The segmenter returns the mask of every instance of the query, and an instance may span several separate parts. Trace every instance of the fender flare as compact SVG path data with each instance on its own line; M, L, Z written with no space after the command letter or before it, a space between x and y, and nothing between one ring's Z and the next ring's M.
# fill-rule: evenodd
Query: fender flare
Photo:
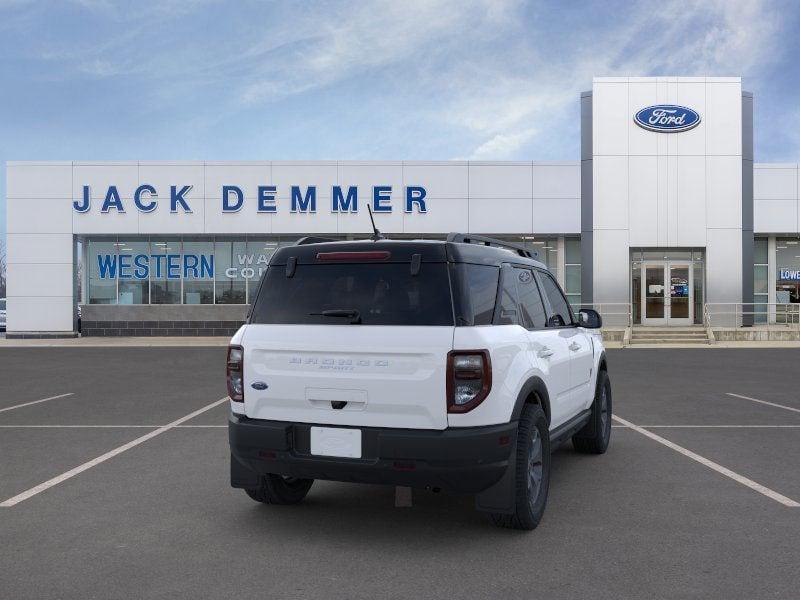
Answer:
M608 371L606 354L605 350L602 350L599 356L597 369L598 371L603 370L607 372Z
M549 395L547 388L543 380L538 376L533 376L526 381L523 385L517 397L511 417L511 421L518 421L520 417L524 405L532 393L535 393L539 398L543 409L546 415L548 423L550 423L551 415Z

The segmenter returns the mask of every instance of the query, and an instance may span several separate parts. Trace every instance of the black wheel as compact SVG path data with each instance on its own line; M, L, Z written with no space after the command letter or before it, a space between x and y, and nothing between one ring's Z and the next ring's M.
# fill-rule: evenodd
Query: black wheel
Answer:
M254 489L246 489L245 491L249 497L258 502L267 504L286 505L299 503L304 499L311 487L314 481L313 479L301 479L271 474L269 474L261 478L261 483L259 487Z
M589 422L577 433L572 438L573 445L576 451L591 454L602 454L606 452L610 441L611 429L612 401L610 381L606 371L599 371L598 378L594 402L593 401Z
M505 514L491 513L490 518L495 525L514 529L529 530L536 528L544 513L548 495L550 471L550 444L548 424L545 414L539 405L525 404L519 423L516 452L515 497L515 514Z

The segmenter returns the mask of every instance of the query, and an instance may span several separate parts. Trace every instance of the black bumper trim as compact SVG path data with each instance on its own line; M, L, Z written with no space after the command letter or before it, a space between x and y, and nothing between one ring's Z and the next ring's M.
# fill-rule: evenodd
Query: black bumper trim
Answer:
M440 431L362 427L362 458L358 459L314 456L310 454L310 429L314 424L256 420L231 413L229 420L229 438L232 457L231 466L231 483L233 487L254 487L259 476L270 473L301 478L439 488L455 493L477 493L491 486L501 478L509 463L509 455L516 442L517 423L465 428L453 428Z

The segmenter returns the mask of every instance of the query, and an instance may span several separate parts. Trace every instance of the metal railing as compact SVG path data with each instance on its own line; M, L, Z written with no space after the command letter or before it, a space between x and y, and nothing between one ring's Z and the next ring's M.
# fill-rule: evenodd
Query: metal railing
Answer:
M703 314L703 322L706 327L727 327L731 328L748 327L765 328L771 330L800 330L800 304L772 303L705 303Z
M590 308L596 310L601 316L603 320L603 327L619 328L632 327L632 307L631 303L582 303L573 307L575 311L581 308Z

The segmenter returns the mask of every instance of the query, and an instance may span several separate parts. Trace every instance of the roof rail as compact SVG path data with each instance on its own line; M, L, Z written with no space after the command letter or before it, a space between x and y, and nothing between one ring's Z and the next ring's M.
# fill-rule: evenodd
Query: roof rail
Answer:
M337 239L315 236L306 236L298 240L295 245L303 245L319 243L331 242L342 241Z
M510 250L518 254L523 257L535 259L538 258L538 252L528 250L521 246L510 242L480 235L466 234L452 232L448 234L446 242L477 244L502 248Z

